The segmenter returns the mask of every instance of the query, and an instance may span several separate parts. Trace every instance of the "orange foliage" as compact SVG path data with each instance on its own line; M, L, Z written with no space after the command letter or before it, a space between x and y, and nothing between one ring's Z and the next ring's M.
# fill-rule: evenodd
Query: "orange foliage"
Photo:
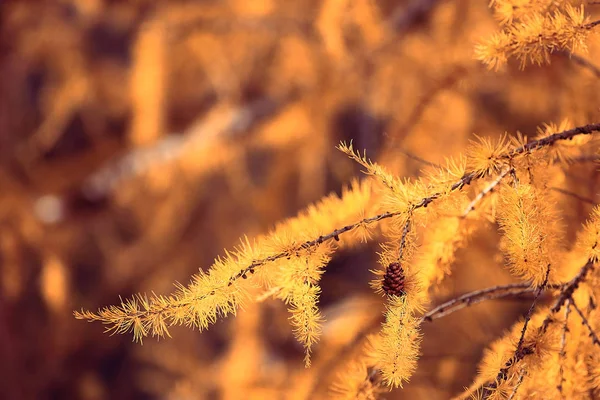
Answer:
M598 157L600 50L595 33L600 29L596 5L542 0L498 0L483 2L425 0L225 1L220 2L67 0L31 2L10 0L0 3L0 87L0 394L9 399L56 398L109 399L151 398L300 399L596 398L600 393L600 277L598 241L600 229ZM142 347L126 335L103 336L103 326L73 319L73 308L77 318L101 322L110 333L132 333Z

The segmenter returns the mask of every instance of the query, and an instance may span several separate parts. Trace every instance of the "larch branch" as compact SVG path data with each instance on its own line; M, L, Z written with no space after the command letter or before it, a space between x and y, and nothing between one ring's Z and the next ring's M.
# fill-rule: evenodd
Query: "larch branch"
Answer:
M450 192L461 190L465 185L469 185L472 181L484 177L480 174L472 171L466 173L445 192L438 192L423 198L410 206L407 210L392 212L385 212L356 222L334 230L315 239L304 242L292 249L263 258L252 261L249 265L230 277L228 282L223 284L223 288L232 285L234 281L253 273L258 268L268 263L290 256L295 252L309 249L318 246L327 241L334 240L339 240L339 236L362 226L367 225L425 207ZM127 311L127 316L122 318L122 323L153 318L160 314L189 306L194 302L202 300L216 293L217 287L213 291L199 296L182 299L177 297L170 301L157 301L142 302L144 310L120 310ZM551 145L562 140L567 140L579 135L586 135L600 130L600 122L574 128L533 141L507 152L500 157L509 160L518 155L527 152L531 152ZM76 318L98 321L115 325L112 329L120 330L121 323L117 323L113 320L85 311L80 313L75 312ZM557 306L559 310L572 293L576 286L573 286L570 294L560 298L561 302Z
M548 314L542 323L538 330L539 335L547 332L548 327L553 321L553 315L560 311L567 301L571 300L574 292L585 279L594 266L593 260L589 260L579 271L575 277L565 284L562 288L559 296L553 304ZM494 382L484 387L483 399L488 398L498 386L498 384L506 379L508 370L532 352L528 351L522 351L515 351L515 354L499 372ZM521 338L523 338L525 329L523 329ZM521 339L519 344L522 345ZM519 345L516 349L519 350Z

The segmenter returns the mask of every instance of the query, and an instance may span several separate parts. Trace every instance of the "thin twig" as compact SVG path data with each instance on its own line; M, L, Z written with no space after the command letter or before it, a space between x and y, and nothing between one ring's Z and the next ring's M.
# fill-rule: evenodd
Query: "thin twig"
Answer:
M584 281L587 275L594 267L594 261L588 259L588 262L583 266L575 277L565 285L560 295L551 308L550 311L540 327L540 332L545 333L548 327L553 320L552 315L560 311L560 310L567 301L572 298L574 292L582 281Z
M547 267L545 278L541 286L536 289L536 293L533 301L526 315L525 319L518 343L513 355L499 371L494 382L490 385L484 387L483 394L484 399L489 397L493 390L497 388L499 384L507 379L509 370L527 355L532 354L533 350L529 348L524 348L523 344L524 344L526 332L538 299L540 295L545 288L548 282L551 267L550 263Z
M564 367L566 363L566 346L567 342L566 337L569 330L568 325L568 320L570 312L572 299L568 299L566 304L565 311L565 319L562 331L561 338L561 347L559 355L560 359L559 373L560 377L559 386L558 384L557 388L562 396L563 394L563 383L565 382L564 373Z
M600 20L595 20L583 26L583 29L589 30L592 29L598 25L600 25Z
M421 318L421 322L430 322L472 305L480 303L484 301L502 298L510 296L518 296L527 293L534 293L540 289L532 287L527 283L512 283L514 284L500 285L491 287L470 292L442 303L426 313ZM553 289L560 288L560 285L549 285L544 289Z
M538 299L540 295L546 286L548 282L551 266L552 265L548 264L546 273L545 278L541 286L537 290L533 301L526 315L524 324L518 344L516 349L516 353L520 353L523 349L523 345L526 332L528 325L536 305Z
M371 224L387 218L398 216L404 213L404 211L400 211L396 212L387 212L363 219L352 224L347 225L341 228L336 229L328 234L319 236L318 238L300 244L292 250L284 251L262 259L255 260L249 265L236 274L231 277L228 284L231 285L236 280L247 275L248 273L252 274L256 268L273 261L286 257L292 256L295 252L310 249L332 239L339 240L339 236L345 233L353 230L359 227ZM424 206L434 200L434 197L422 199L414 208L419 208Z
M572 301L572 306L579 315L582 320L583 325L585 325L589 332L589 336L591 337L594 344L600 346L600 340L595 332L591 326L588 320L582 312L577 305L573 299Z
M217 121L213 118L204 118L187 129L183 135L168 134L150 147L136 148L115 160L111 160L85 179L79 190L84 199L94 201L104 198L112 193L116 187L124 181L131 179L148 172L152 168L168 164L180 158L191 148L197 151L206 149L220 141L239 137L249 130L251 126L275 114L283 108L284 102L265 97L250 103L246 106L230 110Z
M466 208L461 217L464 218L472 211L474 210L476 205L488 194L492 192L494 189L501 181L511 170L510 168L505 168L500 174L481 191L477 195L469 204Z
M525 375L525 370L523 369L520 374L518 380L509 397L508 400L512 400L516 394L522 383L524 379Z
M437 168L443 168L439 165L424 159L406 150L401 149L397 151L406 156L406 157L414 160L429 166Z
M565 195L570 196L576 199L589 204L596 205L596 202L591 199L585 197L571 191L556 187L548 187L549 190L552 190Z
M596 77L600 78L600 68L585 58L576 54L569 52L565 52L565 53L569 58L571 60L582 67L587 69L591 71Z
M403 257L405 248L406 246L408 234L409 234L412 221L412 211L410 211L407 217L406 221L404 225L400 243L398 257L398 262L402 262Z
M255 298L255 300L258 304L265 301L276 294L278 294L284 288L281 286L276 286L262 293Z

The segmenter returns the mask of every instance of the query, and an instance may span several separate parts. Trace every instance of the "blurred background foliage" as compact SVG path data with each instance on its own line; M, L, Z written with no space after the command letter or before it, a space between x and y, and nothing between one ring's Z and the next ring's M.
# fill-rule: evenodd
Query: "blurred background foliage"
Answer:
M174 339L133 344L129 336L104 336L101 327L74 320L72 309L104 307L137 292L167 293L233 245L241 235L254 236L359 176L359 169L333 147L346 139L400 176L418 176L426 161L436 163L462 152L473 134L496 137L506 131L532 135L540 124L569 118L573 126L599 120L600 73L561 53L553 54L551 65L520 70L515 62L498 72L489 72L472 58L474 41L499 29L486 2L467 0L315 0L131 1L88 0L4 1L0 5L0 392L5 399L269 399L321 398L327 396L341 359L350 355L354 338L365 327L382 317L382 301L368 287L378 245L359 245L336 256L323 277L321 306L327 321L310 369L303 368L303 351L293 338L285 305L272 300L259 303L201 333L183 328L174 329ZM416 375L405 389L386 394L385 398L446 399L469 385L485 345L501 334L530 303L515 299L477 306L425 327L423 353ZM478 245L459 252L453 274L437 291L440 301L463 291L511 281L499 255L495 229L484 229L475 240ZM582 165L570 167L566 188L597 202L598 176L593 167ZM567 218L583 222L591 206L567 195L563 198ZM600 47L592 41L587 59L599 59Z

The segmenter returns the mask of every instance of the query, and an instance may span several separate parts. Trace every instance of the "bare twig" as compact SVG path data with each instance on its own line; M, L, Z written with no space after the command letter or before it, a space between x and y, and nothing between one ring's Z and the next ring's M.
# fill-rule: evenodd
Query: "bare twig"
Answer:
M500 174L481 191L477 195L469 204L466 208L464 212L461 217L464 218L472 211L474 210L476 205L488 194L492 192L494 189L511 170L510 168L505 168Z
M584 29L588 30L592 29L598 25L600 25L600 20L595 20L583 26Z
M508 400L512 400L516 394L522 383L524 379L525 375L525 370L523 369L520 374L517 382L513 390L508 398Z
M548 187L549 190L552 190L565 195L570 196L576 199L589 204L596 205L596 202L591 199L585 197L571 191L566 190L561 188L553 187Z
M441 304L424 314L421 318L421 322L429 322L441 318L454 312L472 305L480 303L484 301L502 298L510 296L518 296L527 293L535 293L540 289L532 287L527 283L515 283L513 284L501 285L479 290L473 291L452 299ZM544 289L557 288L561 286L551 285Z
M537 290L533 302L532 302L525 319L524 325L521 334L515 353L520 353L523 349L523 345L526 332L528 325L536 305L538 299L540 295L545 288L548 282L551 266L552 265L548 264L546 273L545 278L541 286Z
M583 57L576 54L570 52L566 52L565 55L569 57L570 61L571 60L582 67L587 69L591 71L595 76L600 78L600 68L587 59Z
M412 210L408 215L406 221L404 225L402 234L399 248L398 261L401 262L403 257L407 241L407 238L410 231L412 221Z
M256 303L261 303L265 301L271 297L279 293L284 288L281 286L276 286L262 293L255 298Z
M557 388L562 396L563 392L563 384L565 380L564 375L564 366L566 362L566 345L567 341L566 340L567 332L569 331L568 326L568 320L570 312L571 304L572 299L568 299L566 304L565 311L565 319L562 331L561 338L561 347L559 355L561 360L559 370L560 379L559 384Z
M281 252L265 258L256 260L236 274L231 277L229 281L229 286L234 281L242 277L247 276L248 273L252 274L256 268L268 263L282 258L291 256L297 251L306 250L317 246L325 242L333 239L338 240L340 235L353 230L359 227L371 224L378 221L403 214L403 210L396 212L388 212L376 215L372 217L366 218L356 222L337 229L325 235L322 235L315 239L302 243L292 250ZM419 208L424 206L423 204L427 204L435 199L430 198L425 198L413 208Z
M588 320L582 312L577 305L573 299L572 301L572 306L579 315L582 320L583 325L585 325L589 332L589 336L591 337L594 344L600 346L600 340L595 332L591 326Z
M400 149L398 152L406 156L406 157L414 160L429 166L437 168L441 168L441 166L439 165L424 159L408 151Z
M578 287L580 283L584 281L587 275L594 267L594 263L592 260L588 260L588 262L583 266L575 277L565 285L560 295L551 308L549 313L541 325L540 330L544 334L552 321L552 315L560 311L560 310L567 301L572 298L574 292Z

